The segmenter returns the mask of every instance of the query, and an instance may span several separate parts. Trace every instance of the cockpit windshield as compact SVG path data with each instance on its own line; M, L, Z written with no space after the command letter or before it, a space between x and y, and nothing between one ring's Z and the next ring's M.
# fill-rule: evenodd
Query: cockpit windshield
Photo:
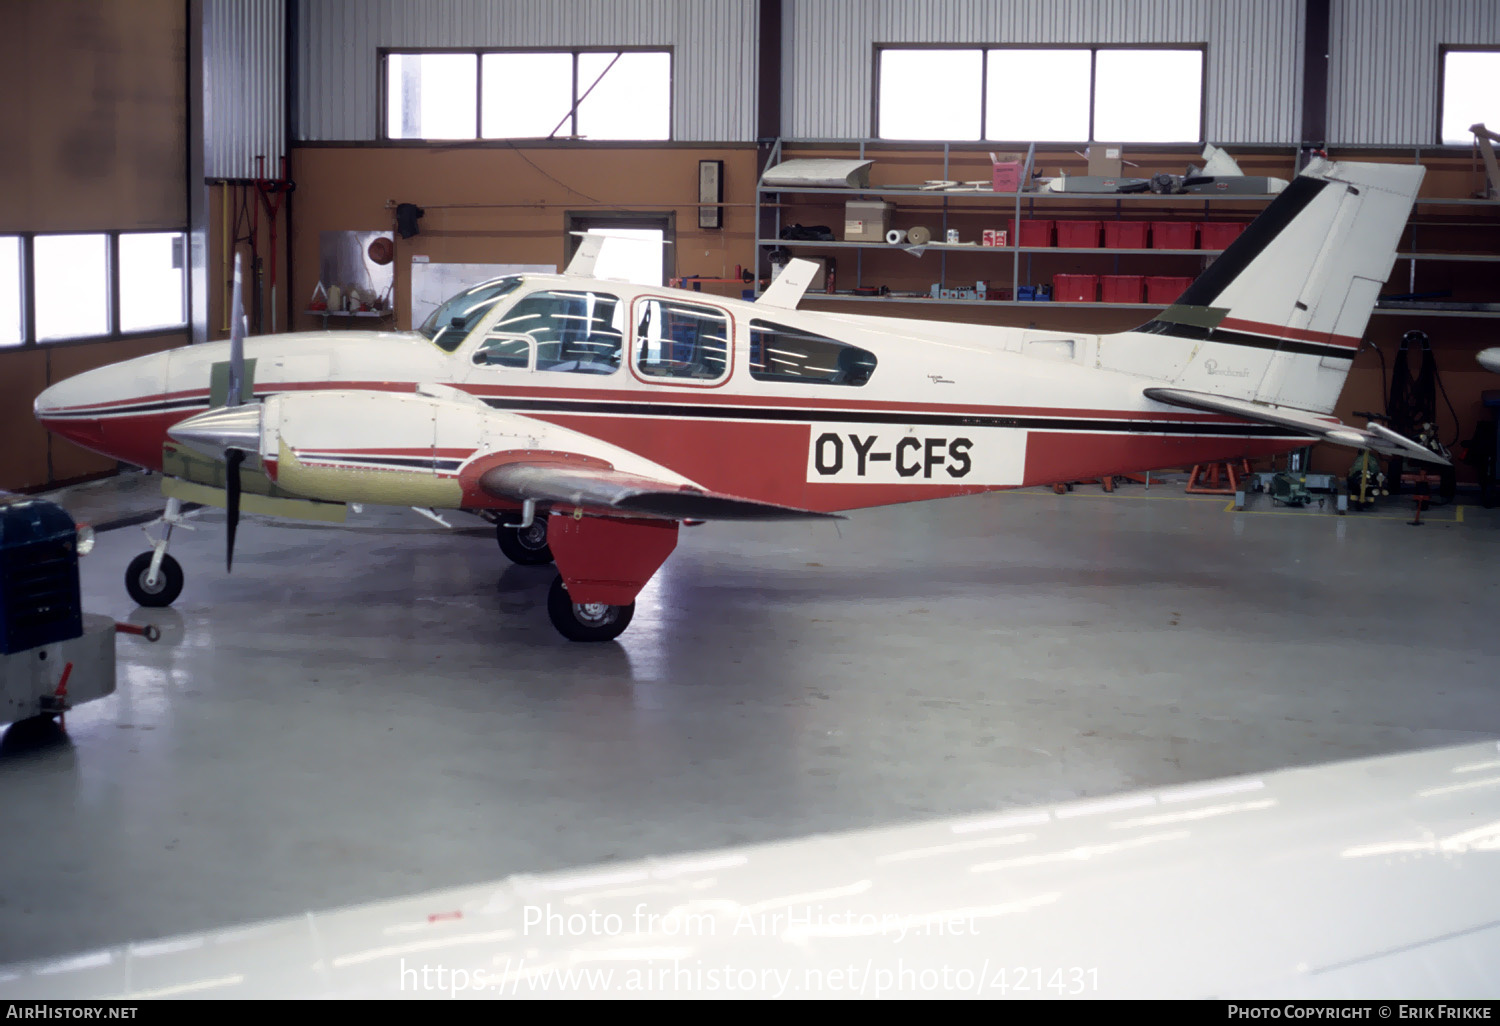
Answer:
M446 352L453 352L497 302L515 290L522 282L522 276L509 276L481 283L450 298L433 312L418 331Z

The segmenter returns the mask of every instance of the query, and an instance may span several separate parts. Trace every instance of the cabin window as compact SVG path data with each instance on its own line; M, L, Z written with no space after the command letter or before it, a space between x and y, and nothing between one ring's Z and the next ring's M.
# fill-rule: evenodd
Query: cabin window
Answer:
M860 386L866 384L875 370L877 359L874 354L861 348L797 328L758 319L751 321L750 371L753 378L764 381Z
M499 366L524 369L529 368L533 340L528 336L491 335L484 340L475 352L472 361L475 365L486 366Z
M728 372L731 331L728 315L724 311L711 307L654 298L639 300L636 307L636 367L644 376L687 379L699 384L722 380Z
M612 374L620 365L623 335L623 316L619 299L612 295L588 291L545 291L525 296L506 312L495 326L496 331L530 336L536 346L536 370L596 374Z

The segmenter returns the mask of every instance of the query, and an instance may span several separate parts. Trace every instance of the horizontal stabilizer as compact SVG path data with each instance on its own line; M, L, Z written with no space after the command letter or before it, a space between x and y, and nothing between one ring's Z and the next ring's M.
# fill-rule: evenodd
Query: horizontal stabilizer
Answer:
M1330 421L1319 415L1290 408L1270 406L1246 400L1170 388L1151 387L1144 390L1146 397L1158 402L1185 408L1240 417L1252 421L1282 427L1336 444L1449 466L1450 461L1412 440L1377 423L1372 423L1365 429Z
M516 462L496 467L480 475L480 487L491 496L518 502L533 501L571 507L684 520L744 520L843 519L837 515L749 500L677 485L663 481L606 468L566 466L557 464Z

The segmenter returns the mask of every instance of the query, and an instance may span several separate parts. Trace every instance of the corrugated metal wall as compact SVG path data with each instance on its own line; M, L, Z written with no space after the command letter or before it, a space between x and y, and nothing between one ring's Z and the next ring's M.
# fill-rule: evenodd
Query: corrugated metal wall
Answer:
M783 115L784 135L801 138L865 138L871 134L873 53L875 43L1059 43L1186 43L1207 45L1205 115L1206 139L1220 144L1296 142L1300 130L1304 0L963 0L786 0ZM1026 102L1045 102L1045 83L1038 83L1037 94ZM1149 84L1142 91L1143 102L1149 102Z
M1491 0L1331 0L1329 143L1402 146L1433 145L1438 142L1439 48L1443 44L1500 45L1500 2Z
M209 178L245 178L257 176L255 156L266 156L265 175L277 175L277 160L288 151L285 136L285 0L205 0L203 7L204 30L205 152L205 176Z
M667 46L674 47L673 138L690 141L735 141L755 138L756 0L425 0L301 0L298 135L305 141L377 140L377 49L406 47Z

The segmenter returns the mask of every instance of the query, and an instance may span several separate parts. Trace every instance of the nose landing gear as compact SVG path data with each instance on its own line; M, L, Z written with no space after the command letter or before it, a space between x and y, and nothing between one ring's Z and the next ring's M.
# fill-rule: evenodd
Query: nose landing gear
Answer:
M163 607L171 605L180 594L184 583L184 576L181 566L167 551L173 527L180 526L191 531L191 526L184 523L181 500L169 497L161 519L143 527L152 545L152 550L140 554L131 561L125 573L125 585L128 593L137 604L144 607ZM149 527L161 524L160 538L152 538Z

